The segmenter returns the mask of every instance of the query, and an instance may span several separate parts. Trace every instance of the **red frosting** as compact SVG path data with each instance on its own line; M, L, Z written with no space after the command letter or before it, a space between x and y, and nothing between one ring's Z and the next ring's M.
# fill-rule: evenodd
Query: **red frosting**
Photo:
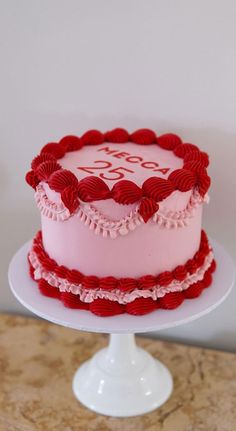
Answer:
M160 307L166 309L174 309L181 305L184 300L184 293L182 292L171 292L161 298L159 298Z
M153 199L158 202L162 201L163 200L169 196L174 190L174 186L172 182L168 180L156 177L150 177L150 178L146 180L143 184L142 188L143 188L144 195Z
M75 151L76 151L83 147L81 146L83 145L80 138L76 136L72 135L68 135L64 137L59 141L59 145L63 146L65 148L66 152Z
M44 153L41 154L35 157L32 161L31 166L32 170L36 171L37 167L42 163L49 160L54 161L56 161L56 159L52 154L44 152Z
M161 135L161 136L157 138L157 142L160 147L167 150L173 150L182 143L182 141L179 136L175 135L177 134L168 133L168 134Z
M133 142L137 144L144 145L148 145L154 143L156 140L156 136L155 134L152 130L148 129L139 129L131 134L130 136L130 140Z
M86 303L81 301L78 295L73 294L69 292L60 292L59 289L48 284L43 278L38 281L38 286L40 291L43 295L60 299L66 307L77 309L82 309L89 310L95 314L101 316L110 316L126 312L127 313L135 315L144 315L160 308L167 309L165 310L177 308L186 299L192 299L198 297L202 292L204 288L208 288L212 282L212 274L216 268L216 264L214 260L209 268L205 273L203 280L198 282L194 283L182 292L172 292L168 293L163 297L156 300L149 298L138 298L126 305L120 304L116 301L112 301L105 299L97 299L90 303ZM85 277L91 281L86 286L86 288L94 288L98 279L94 276ZM120 287L125 286L126 288L133 283L132 279L120 279L119 284ZM142 283L140 280L140 287L145 281L151 288L152 279L149 275L142 278ZM30 263L30 275L34 280L34 270Z
M154 199L150 198L143 198L139 207L139 213L142 217L145 223L158 211L159 207L159 206Z
M115 130L109 131L104 134L104 140L108 142L115 143L125 143L129 141L129 135L127 131L125 129L121 128L116 128Z
M127 304L126 307L126 311L128 314L137 315L144 315L149 313L157 309L159 304L158 301L155 301L150 298L138 298L133 301Z
M64 146L56 143L48 143L42 148L41 153L41 154L45 153L49 153L53 155L56 159L58 159L62 158L65 154L66 150Z
M81 141L82 145L98 145L104 142L104 136L100 131L96 130L88 130L83 136L82 134Z
M186 143L178 146L174 149L174 153L177 157L184 158L187 154L192 152L193 150L195 151L199 151L198 147L196 145L188 143Z
M25 176L25 179L28 184L33 188L36 189L36 188L40 181L33 170L32 170L28 172L27 172Z
M174 185L176 189L182 192L185 192L193 188L196 183L196 177L195 173L192 172L185 169L177 169L170 174L169 179Z
M57 143L50 143L45 145L38 156L32 162L32 170L26 176L26 181L35 189L40 180L47 181L52 189L61 193L69 185L76 187L78 183L78 197L82 200L88 202L105 199L112 199L121 204L128 204L138 202L144 197L154 199L157 203L166 198L176 190L183 192L190 190L196 187L203 197L210 186L210 179L207 174L206 168L210 162L207 154L199 150L196 145L182 142L178 136L170 133L158 136L150 129L140 129L130 134L124 129L117 128L104 134L97 130L91 130L85 133L81 138L71 135L66 136ZM124 180L116 183L114 187L110 190L106 183L100 177L90 176L78 181L71 172L61 168L59 164L56 164L56 159L62 158L67 151L75 151L79 149L84 145L98 145L106 141L117 143L133 142L140 145L148 145L153 144L170 151L173 151L176 156L184 159L184 163L183 168L175 170L170 174L168 179L164 179L157 177L152 177L146 180L142 185L142 189L133 182ZM64 198L67 202L71 200L71 196ZM60 173L53 173L60 169ZM140 206L146 206L141 202ZM71 209L74 205L69 205Z
M42 181L47 181L54 172L61 169L61 166L55 161L57 160L48 160L44 162L38 165L38 166L36 169L36 176Z
M121 204L130 204L134 203L138 201L142 198L143 193L141 188L131 181L127 180L121 180L114 185L111 191L112 196L115 201Z
M204 152L200 152L199 150L194 149L190 151L189 151L184 158L184 162L196 161L198 162L205 167L207 167L209 164L209 158L208 154Z
M77 188L76 188L72 185L73 186L69 185L62 191L61 197L62 201L68 210L72 213L76 211L79 205L78 195Z
M100 200L107 199L110 194L110 192L109 188L103 180L98 177L94 176L89 176L79 181L78 185L78 189L79 197L82 201L89 202L91 202L95 200Z
M49 187L53 190L57 192L62 192L66 187L71 186L73 186L77 191L78 185L78 180L76 176L70 171L65 169L60 169L52 174L48 182Z

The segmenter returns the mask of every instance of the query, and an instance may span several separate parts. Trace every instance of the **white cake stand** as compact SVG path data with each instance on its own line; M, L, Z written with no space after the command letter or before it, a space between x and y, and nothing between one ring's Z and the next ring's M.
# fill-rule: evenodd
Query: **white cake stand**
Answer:
M126 314L112 317L98 317L87 311L68 309L58 300L41 295L36 285L28 275L28 265L26 257L31 241L24 245L14 256L9 267L9 280L12 291L21 304L37 315L54 323L64 326L84 331L110 333L110 338L109 346L101 350L79 368L76 373L73 380L73 391L78 400L93 411L110 416L125 417L138 415L146 413L160 406L169 398L173 386L171 374L161 362L155 359L144 350L136 346L134 333L157 331L165 328L169 328L192 321L208 313L221 304L231 291L235 277L235 267L230 257L222 247L214 241L212 241L218 266L214 276L214 284L209 288L204 290L200 297L192 300L186 300L177 310L157 310L145 316L138 317Z

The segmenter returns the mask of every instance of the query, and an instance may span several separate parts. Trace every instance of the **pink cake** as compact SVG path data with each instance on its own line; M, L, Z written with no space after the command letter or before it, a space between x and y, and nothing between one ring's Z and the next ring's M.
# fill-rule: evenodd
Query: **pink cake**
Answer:
M84 309L101 316L107 316L124 313L139 315L148 313L159 308L174 309L186 300L198 297L206 287L210 286L215 265L213 252L206 235L202 230L202 204L209 201L207 193L210 183L207 168L209 161L208 155L192 144L185 143L175 134L157 135L149 129L142 129L130 134L122 128L103 133L95 130L88 131L82 137L66 136L57 143L50 143L44 146L39 156L35 157L31 165L32 170L27 173L26 180L35 190L35 201L41 213L42 230L36 234L28 256L31 276L37 283L41 293L61 300L66 307Z

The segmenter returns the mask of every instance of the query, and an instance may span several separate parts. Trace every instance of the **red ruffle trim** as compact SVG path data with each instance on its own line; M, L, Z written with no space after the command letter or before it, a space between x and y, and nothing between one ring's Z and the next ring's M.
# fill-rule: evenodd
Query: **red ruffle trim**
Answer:
M73 186L73 189L67 189L65 202L63 201L71 213L79 206L79 199L86 202L113 198L119 204L125 205L134 203L146 198L152 198L158 203L167 197L176 190L184 192L196 187L201 195L204 196L210 186L210 178L207 174L206 168L210 162L207 154L199 150L197 146L187 143L182 143L181 138L174 134L165 134L158 137L151 129L140 129L130 134L125 129L117 128L104 134L96 130L91 130L85 133L81 138L69 135L64 137L57 143L50 143L44 146L39 156L33 159L31 166L32 170L26 174L26 180L29 185L35 188L40 181L46 181L52 190L61 193L69 186ZM122 180L117 182L111 190L103 180L95 176L89 176L79 181L74 174L67 170L62 168L56 161L64 156L66 152L79 150L85 145L98 145L107 141L114 143L120 143L131 142L141 145L149 145L153 144L170 151L173 151L176 156L182 158L184 162L183 168L173 171L167 179L156 177L151 177L143 183L141 188L132 181ZM148 220L147 214L144 221Z
M212 274L216 268L216 264L214 260L209 268L205 273L203 280L193 284L186 290L179 292L172 292L168 293L163 297L156 300L149 298L138 298L127 304L120 304L116 301L111 301L107 299L97 299L90 303L86 303L81 301L78 295L68 292L60 292L59 289L48 284L44 279L40 279L37 283L40 291L43 295L53 298L61 299L65 307L76 309L88 310L97 315L103 317L116 315L124 313L135 315L144 315L158 309L172 310L180 306L185 299L194 299L201 295L203 289L209 287L212 282ZM33 268L30 264L30 274L33 279Z
M119 289L123 292L131 291L135 289L149 289L158 284L162 286L167 286L174 280L183 281L186 277L188 273L193 274L204 263L205 257L209 254L210 249L206 233L202 230L200 248L193 258L188 260L185 265L180 265L172 271L166 271L156 276L150 275L146 275L137 279L131 278L122 278L120 279L110 276L100 278L94 275L86 276L76 269L70 270L63 266L58 266L56 262L48 256L43 247L41 233L40 231L36 236L33 243L33 251L35 252L40 263L45 270L55 273L59 277L67 280L72 283L81 284L87 289L101 289L108 290ZM177 308L185 299L189 299L197 297L201 294L202 290L210 285L212 281L212 273L216 268L216 264L214 260L210 267L205 273L203 280L193 284L186 290L182 292L173 292L167 294L162 298L155 300L148 298L139 298L128 304L124 305L117 302L104 299L97 299L90 303L85 303L80 300L78 295L73 294L69 292L60 292L58 288L50 286L43 278L37 282L41 293L47 296L54 297L60 299L64 305L70 308L88 309L95 314L102 316L106 316L120 314L126 312L130 314L139 315L146 314L158 308L171 309ZM34 280L34 272L30 263L30 275Z

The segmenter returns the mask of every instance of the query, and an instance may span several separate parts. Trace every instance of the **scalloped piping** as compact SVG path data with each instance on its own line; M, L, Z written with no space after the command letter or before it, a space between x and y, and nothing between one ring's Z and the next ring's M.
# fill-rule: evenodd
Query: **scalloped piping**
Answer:
M48 198L42 183L41 183L36 187L35 198L36 203L42 214L57 221L64 221L76 214L82 222L97 234L100 234L104 237L110 237L114 239L119 235L123 236L136 229L140 224L144 223L142 216L138 213L139 205L125 217L117 221L109 219L103 215L100 211L93 207L93 205L80 201L80 205L76 213L71 215L69 211L62 202L60 203L55 203ZM180 211L172 211L161 205L159 210L150 219L159 226L169 229L187 226L191 217L193 217L195 210L204 202L209 202L209 196L206 194L203 199L195 188L185 209Z
M209 269L214 258L212 248L206 257L202 266L193 274L188 273L186 279L181 282L175 280L165 287L158 285L155 286L151 289L142 290L140 289L136 289L131 292L121 292L120 290L116 289L109 291L98 289L85 289L82 284L77 285L73 284L66 280L56 276L55 273L44 270L37 257L36 253L31 250L28 256L30 262L34 269L34 276L35 280L44 279L52 286L59 289L62 292L70 292L80 296L80 300L84 302L89 303L99 298L108 299L112 301L117 301L121 304L126 304L131 302L138 298L151 298L155 300L164 296L170 292L178 292L186 290L194 283L203 280L205 272Z

